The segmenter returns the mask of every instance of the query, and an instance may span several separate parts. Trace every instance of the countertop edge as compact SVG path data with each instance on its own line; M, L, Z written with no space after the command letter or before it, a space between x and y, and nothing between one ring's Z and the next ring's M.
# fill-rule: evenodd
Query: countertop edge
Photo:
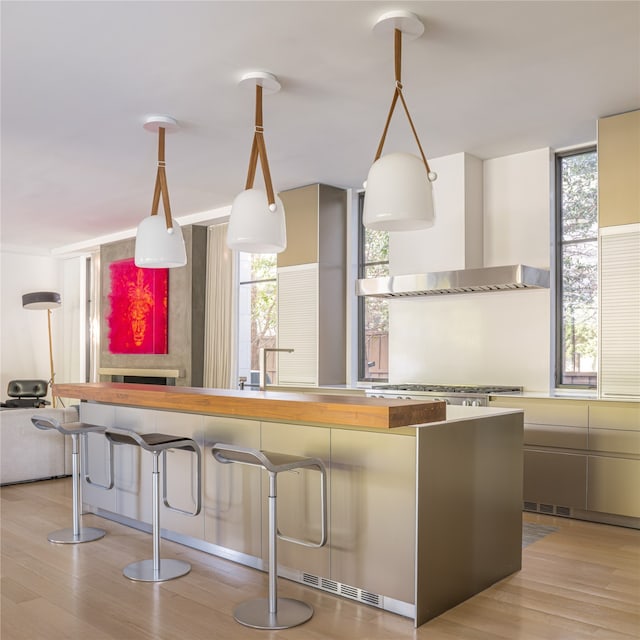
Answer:
M245 391L121 383L59 383L54 386L54 395L61 397L123 405L194 412L238 418L258 419L267 421L302 422L360 428L390 429L413 426L446 420L446 404L440 401L369 398L361 396L261 391Z

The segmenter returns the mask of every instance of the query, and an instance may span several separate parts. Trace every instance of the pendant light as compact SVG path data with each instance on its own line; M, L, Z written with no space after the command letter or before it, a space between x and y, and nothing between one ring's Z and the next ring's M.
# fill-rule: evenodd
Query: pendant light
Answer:
M255 85L255 130L251 150L247 178L244 191L237 195L232 204L227 235L227 246L233 250L254 253L280 253L286 248L286 231L284 206L280 198L275 195L271 179L263 133L262 97L264 93L274 93L280 90L280 83L274 75L266 72L250 72L241 79L240 84ZM266 192L253 187L258 158L260 158Z
M374 27L374 33L386 34L394 32L395 88L390 108L373 164L370 168L365 186L363 221L365 227L376 230L391 231L402 231L422 229L432 226L434 222L434 211L432 183L438 176L430 169L405 101L401 76L401 58L402 36L416 38L423 34L424 26L417 16L407 11L399 10L383 14ZM381 157L388 129L399 97L418 146L421 158L409 153L395 152Z
M178 122L170 116L162 116L154 115L147 118L143 126L148 131L158 133L158 165L151 214L140 223L137 229L135 247L135 265L144 268L170 268L184 266L187 262L185 246L182 231L179 224L172 218L171 213L165 167L165 132L178 130ZM164 218L158 215L160 197L162 197L164 212Z

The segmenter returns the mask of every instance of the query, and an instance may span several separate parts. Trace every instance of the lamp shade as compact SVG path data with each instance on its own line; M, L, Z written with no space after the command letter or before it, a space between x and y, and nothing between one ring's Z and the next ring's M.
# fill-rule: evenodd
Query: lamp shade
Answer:
M59 293L55 292L35 292L31 293L25 294L22 297L22 304L25 309L44 310L57 308L61 306L61 297Z
M144 268L168 268L184 266L187 262L185 246L181 226L172 218L173 229L171 234L167 229L164 216L152 215L143 219L137 229L135 247L135 265Z
M416 156L408 153L398 152L383 156L374 162L368 173L364 203L363 220L364 226L370 229L386 231L404 231L428 228L434 224L434 208L432 184L428 177L424 162Z
M275 197L276 210L272 212L269 208L266 191L259 189L251 188L245 190L235 197L232 205L227 235L227 244L230 249L251 253L278 253L283 251L287 246L284 204L279 197Z

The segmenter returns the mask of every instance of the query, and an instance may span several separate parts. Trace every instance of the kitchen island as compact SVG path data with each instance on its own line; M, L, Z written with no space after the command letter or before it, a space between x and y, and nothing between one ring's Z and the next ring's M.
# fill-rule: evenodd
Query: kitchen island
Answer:
M312 550L279 540L279 575L299 582L412 618L418 626L521 568L523 413L519 410L446 406L440 402L277 392L248 392L111 383L55 385L56 396L81 399L80 418L84 422L145 432L162 432L194 438L203 449L203 511L192 519L162 508L163 537L263 570L267 564L266 474L251 466L218 464L209 451L218 442L323 459L328 469L329 538L326 547ZM150 530L150 456L141 456L138 448L117 446L115 454L115 487L108 492L84 481L83 498L86 510L128 525ZM279 526L285 535L316 540L321 526L317 474L302 470L281 475L278 487ZM196 499L192 470L194 456L175 450L168 455L169 501L188 510ZM88 470L93 482L107 484L107 448L104 436L88 434Z

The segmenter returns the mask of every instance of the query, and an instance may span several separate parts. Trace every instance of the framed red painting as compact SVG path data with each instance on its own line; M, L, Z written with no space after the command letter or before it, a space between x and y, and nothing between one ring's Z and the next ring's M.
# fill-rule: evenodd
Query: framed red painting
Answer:
M109 298L110 304L110 312L107 318L109 352L113 354L168 354L168 269L144 269L136 266L132 258L112 262L109 266L110 286Z

